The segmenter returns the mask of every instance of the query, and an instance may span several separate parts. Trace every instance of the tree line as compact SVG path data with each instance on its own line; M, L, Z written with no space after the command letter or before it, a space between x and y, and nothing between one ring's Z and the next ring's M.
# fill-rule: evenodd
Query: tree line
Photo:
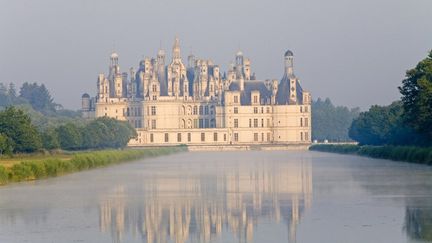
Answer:
M382 106L374 105L368 111L360 113L359 117L354 119L349 129L349 136L363 145L405 145L428 146L432 146L432 51L430 51L427 57L419 62L415 68L411 69L406 72L406 78L402 81L402 85L398 88L402 96L400 100L394 102L387 106Z
M136 136L136 131L127 121L119 121L112 118L105 117L101 117L91 121L83 125L77 125L73 123L68 123L53 127L43 130L39 130L36 126L32 124L29 116L21 110L11 106L0 112L0 154L25 153L35 152L43 149L50 150L58 149L73 150L111 148L118 148L125 147L130 139Z

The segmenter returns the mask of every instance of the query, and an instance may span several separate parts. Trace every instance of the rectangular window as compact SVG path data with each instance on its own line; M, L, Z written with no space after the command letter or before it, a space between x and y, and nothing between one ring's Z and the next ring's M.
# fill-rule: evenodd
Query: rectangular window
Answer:
M234 141L238 142L239 141L239 137L238 133L234 133Z
M151 106L151 115L156 115L156 106Z
M165 133L164 140L165 142L169 142L169 134L167 133Z
M258 107L254 107L254 113L257 114L258 112Z
M224 136L224 141L228 140L227 139L227 135L225 133L224 135L223 138Z
M304 121L306 127L310 126L309 125L308 122L308 118L305 118Z
M150 142L153 143L154 141L154 135L152 134L150 134Z
M264 113L264 107L261 107L261 113Z
M258 140L258 133L254 133L254 141L257 142Z
M270 137L271 139L270 133L267 133L267 141L270 142Z
M191 142L191 133L188 133L187 136L188 142Z
M258 103L258 96L255 95L253 98L253 101L255 104Z
M261 133L261 141L264 141L264 133Z
M205 119L204 122L204 126L205 128L209 128L209 119Z
M199 119L199 128L203 128L204 126L203 119Z
M249 119L249 127L252 127L252 119Z
M238 96L236 94L234 97L234 103L238 103Z
M261 119L261 127L264 127L264 119Z
M234 119L234 127L237 128L238 128L239 124L238 123L238 119Z
M209 107L207 106L205 106L205 115L208 115L209 113Z
M237 114L238 114L238 107L234 107L234 113Z
M214 133L214 137L213 135L214 141L218 141L218 133Z
M254 119L254 127L258 127L258 119Z
M201 141L204 142L205 140L205 133L201 133Z
M179 133L177 135L177 142L181 142L182 140L182 136L181 135L183 134Z
M152 129L156 129L156 120L151 120L151 127Z
M266 107L266 112L269 113L270 113L270 107Z
M201 106L199 106L199 115L203 115L203 107Z
M301 139L299 140L303 141L303 132L300 132L301 137L300 135Z
M198 110L197 106L194 106L193 109L193 115L197 115Z

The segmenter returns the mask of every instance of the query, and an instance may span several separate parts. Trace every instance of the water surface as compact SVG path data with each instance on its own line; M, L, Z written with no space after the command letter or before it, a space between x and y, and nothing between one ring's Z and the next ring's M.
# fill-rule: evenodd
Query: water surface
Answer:
M174 242L178 243L187 242L342 242L393 242L432 242L432 167L359 157L315 152L276 151L272 152L251 151L247 152L195 152L178 154L139 161L33 182L19 183L0 187L0 242Z

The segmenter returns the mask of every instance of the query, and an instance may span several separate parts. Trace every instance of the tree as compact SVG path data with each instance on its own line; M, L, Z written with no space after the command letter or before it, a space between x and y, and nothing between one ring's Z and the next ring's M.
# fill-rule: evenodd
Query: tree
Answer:
M348 130L350 126L353 119L359 115L360 109L358 108L349 109L343 106L334 106L329 98L327 98L323 101L320 97L317 100L312 102L312 137L314 141L316 139L321 141L326 139L332 141L349 141Z
M70 150L74 150L78 149L82 147L82 138L80 128L75 125L72 123L67 123L69 124L62 125L60 126L56 129L61 148L63 149Z
M52 97L47 89L44 84L40 85L36 83L30 84L26 82L22 86L20 90L20 97L26 99L32 106L35 110L43 112L54 112L55 110L56 105L53 101Z
M5 135L0 133L0 155L7 154L7 155L11 155L13 151L12 142L11 144L10 138Z
M48 150L57 149L61 148L60 147L60 142L58 136L58 134L56 130L52 128L48 128L48 129L41 133L41 135L43 143L43 147Z
M381 106L375 105L370 108L369 111L360 113L358 118L354 119L349 129L349 137L363 145L382 145L386 144L401 145L414 144L420 142L422 138L414 131L405 125L404 124L402 119L403 109L402 105L400 101L397 101L388 106Z
M10 139L14 150L14 152L33 152L41 148L41 139L39 134L35 126L31 124L31 121L28 115L24 114L24 112L13 107L7 107L5 110L0 112L0 132L6 136Z
M407 71L406 78L402 82L402 86L398 87L402 96L402 101L404 109L403 119L405 123L412 127L417 131L426 135L432 141L432 51L430 51L428 56L423 60L419 62L415 68Z

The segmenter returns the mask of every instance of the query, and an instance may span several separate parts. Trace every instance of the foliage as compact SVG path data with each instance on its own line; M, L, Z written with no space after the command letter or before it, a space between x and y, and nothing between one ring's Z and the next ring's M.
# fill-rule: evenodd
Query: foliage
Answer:
M404 124L402 119L403 109L401 102L397 101L388 106L381 106L375 105L370 108L369 111L360 113L358 118L354 119L349 130L349 136L353 139L364 145L381 145L385 144L404 145L419 143L422 141L422 137Z
M402 101L405 112L404 112L403 116L406 123L411 126L420 133L424 133L428 138L430 140L432 140L432 51L430 51L429 55L423 60L419 62L415 68L407 71L406 75L406 79L402 81L402 85L399 89L402 95Z
M0 165L0 185L5 184L8 182L8 173L4 167Z
M312 139L321 141L325 140L334 141L350 141L348 134L348 130L351 123L353 119L359 115L360 110L359 108L349 109L343 106L334 106L328 97L324 101L319 98L317 100L312 102Z
M57 131L55 129L51 128L49 128L41 133L42 140L43 144L43 147L48 150L59 149L60 147L60 143Z
M12 142L10 138L4 134L1 134L0 132L0 155L6 154L7 155L11 155L13 151L13 147Z
M53 99L44 84L38 85L37 83L33 83L31 84L26 82L22 86L20 90L20 97L26 99L31 105L35 110L45 112L55 112L56 105L53 101Z
M25 114L22 110L18 110L13 107L7 107L4 111L0 111L0 133L9 138L11 142L10 146L12 147L14 152L33 152L41 148L41 140L38 132L35 126L31 124L29 116Z
M432 165L432 147L399 146L385 145L387 146L376 146L344 145L321 144L317 145L312 145L309 149L314 151L331 152L346 154L354 154L376 158L387 159L398 161L402 161Z
M56 130L58 135L59 143L60 141L61 148L68 150L73 150L80 149L82 146L82 140L81 129L73 123L69 123L64 125L59 126Z

